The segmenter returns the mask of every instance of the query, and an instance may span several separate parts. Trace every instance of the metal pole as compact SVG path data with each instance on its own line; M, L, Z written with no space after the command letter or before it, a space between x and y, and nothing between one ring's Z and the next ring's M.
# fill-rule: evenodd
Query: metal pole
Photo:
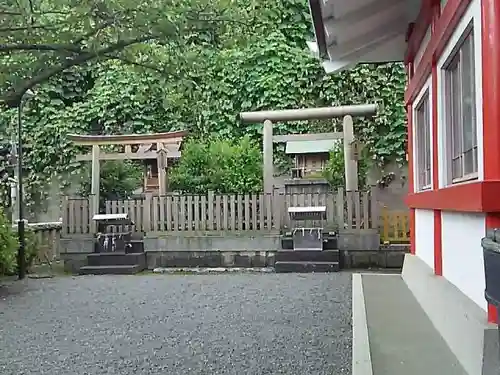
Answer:
M19 248L18 253L18 276L20 280L25 278L26 270L25 243L25 227L24 218L23 195L23 178L22 169L23 171L22 163L23 159L22 136L22 113L23 99L21 98L18 108L18 158L17 162L18 170L18 210L19 214L18 227Z
M343 117L346 115L350 115L354 117L361 116L375 116L378 108L376 104L367 104L363 105L356 105L333 107L312 108L268 111L246 112L240 113L240 119L244 122L251 122L258 123L267 120L272 121L273 123L285 121L313 120L316 119L326 119L338 117Z

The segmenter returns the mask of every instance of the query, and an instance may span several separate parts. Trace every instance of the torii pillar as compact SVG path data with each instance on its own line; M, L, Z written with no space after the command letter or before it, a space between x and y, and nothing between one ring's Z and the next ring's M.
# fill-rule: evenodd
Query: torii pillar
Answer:
M263 122L264 126L263 131L263 153L264 165L263 169L264 185L264 193L269 194L273 193L273 128L273 123L278 122L282 122L306 120L329 119L343 117L343 131L345 162L346 191L353 191L358 190L357 161L349 157L352 153L352 145L354 140L353 121L352 117L363 117L374 116L377 112L378 108L376 104L367 104L365 105L358 105L301 109L268 111L246 112L240 113L240 119L244 122L251 123ZM310 134L316 139L321 139L322 134Z

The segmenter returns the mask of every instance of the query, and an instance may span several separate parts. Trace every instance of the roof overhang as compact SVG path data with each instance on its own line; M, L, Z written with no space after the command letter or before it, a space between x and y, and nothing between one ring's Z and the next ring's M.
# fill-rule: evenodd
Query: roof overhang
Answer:
M350 68L359 63L378 63L403 61L406 48L406 36L409 23L414 20L419 10L421 0L309 0L310 8L316 37L316 41L308 43L309 48L314 55L320 59L326 72L331 73Z

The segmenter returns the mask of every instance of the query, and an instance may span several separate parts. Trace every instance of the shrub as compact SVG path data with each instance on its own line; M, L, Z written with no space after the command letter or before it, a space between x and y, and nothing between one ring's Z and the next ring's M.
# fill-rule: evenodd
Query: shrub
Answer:
M2 208L0 208L0 275L6 275L14 273L16 269L17 265L17 255L18 243L16 235L12 227L11 223L7 220Z

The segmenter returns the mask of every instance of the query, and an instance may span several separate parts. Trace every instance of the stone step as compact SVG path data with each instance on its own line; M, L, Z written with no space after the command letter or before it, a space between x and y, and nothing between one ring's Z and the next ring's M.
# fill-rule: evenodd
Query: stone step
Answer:
M337 250L310 251L304 250L297 251L291 250L278 250L275 255L275 261L298 262L296 261L329 262L339 262L339 251Z
M340 269L338 262L310 262L306 261L298 262L280 261L275 263L274 269L276 273L315 273L319 272L323 273L328 272L338 272Z
M138 273L144 270L144 266L139 264L135 264L133 265L117 265L95 266L85 266L80 269L80 274L85 275L99 275L112 274L119 275L117 274L124 275L129 275Z
M127 253L140 253L144 252L144 241L141 239L133 239L130 241L131 247L129 251L127 248Z
M87 255L87 262L88 266L103 266L126 265L137 265L135 264L145 265L146 260L145 257L145 253L133 253L113 252L108 253L95 253Z

